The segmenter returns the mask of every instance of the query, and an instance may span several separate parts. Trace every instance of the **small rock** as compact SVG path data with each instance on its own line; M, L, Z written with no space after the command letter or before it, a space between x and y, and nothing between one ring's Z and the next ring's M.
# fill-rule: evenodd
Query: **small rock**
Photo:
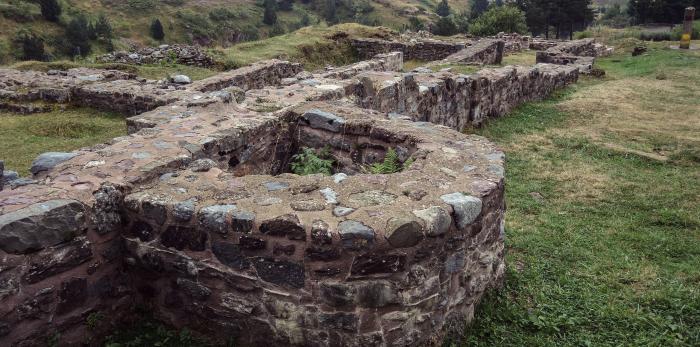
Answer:
M416 220L416 217L408 216L399 216L390 218L387 223L385 236L391 245L396 248L403 248L412 247L418 244L424 237L422 225Z
M338 204L337 197L337 193L332 189L328 187L321 190L320 191L321 194L324 198L328 204L334 204L332 205Z
M206 172L212 169L213 168L218 167L217 163L214 160L210 159L200 159L193 161L188 167L191 171L196 172Z
M457 193L448 194L441 196L442 200L453 207L456 222L458 227L462 230L475 221L481 212L482 206L482 201L478 198L457 192Z
M333 211L333 215L337 217L343 217L348 215L354 212L356 210L355 209L347 207L340 206L336 206Z
M296 211L321 211L325 209L325 205L321 202L312 200L303 200L299 201L295 201L290 204L291 208Z
M348 175L344 173L336 173L338 174L334 174L332 177L335 183L338 184L347 179L348 177Z
M322 129L338 133L344 128L345 124L345 119L338 116L334 114L323 111L316 109L308 111L302 115L305 120L309 122L309 126L313 128Z
M59 164L68 160L76 156L76 153L52 152L48 152L41 154L33 161L30 169L31 173L35 175L40 172L49 170L53 168Z
M269 191L275 191L284 190L288 188L289 188L289 184L284 182L267 182L263 184L267 189Z
M328 244L332 244L332 237L329 225L325 221L321 220L314 220L312 223L311 233L311 237L314 242L321 245Z
M375 234L374 230L358 221L350 220L345 220L347 221L340 222L338 226L338 231L343 245L346 249L355 250L359 250L369 248L371 247L374 241Z
M413 214L425 221L426 225L426 235L434 237L447 233L452 222L452 219L447 211L437 206L432 206L426 209L413 211Z
M191 78L185 75L175 75L171 77L171 82L178 84L188 84L192 83Z
M204 207L199 212L199 223L200 227L210 231L214 231L223 234L227 234L229 230L228 231L226 220L227 214L237 209L236 205L214 205L212 206Z

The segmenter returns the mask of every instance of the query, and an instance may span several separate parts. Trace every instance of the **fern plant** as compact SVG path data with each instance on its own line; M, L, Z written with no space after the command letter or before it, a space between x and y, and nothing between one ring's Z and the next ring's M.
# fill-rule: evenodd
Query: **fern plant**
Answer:
M334 161L331 156L328 148L322 149L318 155L313 148L304 147L299 154L294 155L292 158L291 169L293 173L300 175L321 174L328 175L332 175L332 167Z
M390 174L399 172L410 166L413 162L413 160L409 159L402 164L396 152L392 147L387 152L383 161L378 163L371 164L368 168L368 171L373 174Z

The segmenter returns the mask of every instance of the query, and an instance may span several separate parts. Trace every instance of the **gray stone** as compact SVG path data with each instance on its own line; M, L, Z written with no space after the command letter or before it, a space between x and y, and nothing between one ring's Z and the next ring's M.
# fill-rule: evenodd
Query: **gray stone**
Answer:
M288 188L289 188L289 184L284 182L265 182L264 185L268 191L275 191L284 190Z
M375 234L374 230L358 221L350 220L345 220L347 221L340 222L338 226L338 231L344 248L352 250L358 250L370 248L374 242Z
M332 177L335 183L339 184L340 183L348 178L348 175L344 173L336 173L338 174L334 174Z
M9 185L11 189L14 189L20 187L37 183L37 181L32 179L26 178L19 178L9 181Z
M179 84L188 84L192 83L191 78L185 75L175 75L171 77L171 81L174 83Z
M332 189L328 187L327 188L321 189L320 192L328 204L334 204L332 205L338 204L337 195L337 193Z
M68 160L76 156L76 153L52 152L47 152L39 155L32 163L30 169L31 173L35 175L40 172L49 170L53 168L59 164Z
M84 205L74 200L51 200L46 202L34 204L19 210L0 215L0 248L6 252L22 254L38 250L64 242L69 241L82 232L84 221Z
M104 235L112 231L116 231L120 228L122 221L120 212L123 199L123 194L114 186L110 184L103 184L94 195L95 201L93 209L94 211L93 222L96 226L96 230L100 235Z
M205 207L199 211L199 226L204 229L217 232L221 234L227 234L229 231L227 227L226 219L227 215L237 209L236 205L215 205L211 206Z
M345 125L345 119L338 116L334 114L316 109L306 111L302 116L305 120L309 122L309 126L313 128L322 129L327 130L333 132L341 132Z
M93 256L91 243L84 237L79 237L73 241L43 250L32 256L27 272L24 276L24 280L31 284L39 282L56 275L70 270L90 260Z
M312 200L303 200L299 201L293 201L290 205L293 210L298 211L321 211L325 209L325 204L321 202Z
M9 170L5 171L4 172L1 179L6 184L7 184L12 181L16 180L20 178L19 174L15 171Z
M195 201L192 199L184 201L175 204L172 211L174 219L181 222L186 222L192 219L194 215L195 211Z
M416 217L406 215L408 216L399 216L390 218L387 222L385 237L392 246L396 248L403 248L412 247L418 244L424 237L423 229L422 225L418 222Z
M255 213L246 211L234 211L232 214L232 231L235 232L248 233L252 231L254 221L256 217Z
M426 209L413 211L413 214L422 219L426 225L426 235L434 237L447 233L452 222L452 219L447 211L437 206L432 206Z
M260 225L260 232L268 235L281 237L285 236L291 240L306 240L306 231L296 215L290 214L286 214L264 221Z
M357 293L357 301L360 306L374 308L378 308L393 304L398 304L400 301L398 293L389 281L373 281L371 282L364 282L356 285Z
M333 215L337 217L343 217L348 215L354 212L356 210L355 209L347 207L340 206L336 206L333 211Z
M214 91L216 92L211 92L209 95L215 98L217 98L221 100L225 103L229 103L234 100L233 99L233 95L231 92L227 91Z
M206 172L214 168L218 167L218 165L214 160L208 159L199 159L194 161L187 167L194 172Z
M338 307L346 306L354 303L355 296L356 292L352 286L340 283L329 283L328 282L320 284L320 296L322 300L331 306Z
M457 225L462 230L475 221L480 214L482 207L482 203L481 199L458 192L441 196L441 199L446 203L452 206L454 212Z
M196 300L203 301L207 299L211 294L211 290L208 288L197 282L182 278L178 278L176 281L178 287L189 296Z
M271 258L257 257L252 259L258 276L264 281L287 287L302 288L305 282L305 271L303 265L297 263Z
M396 195L383 191L375 190L372 190L353 194L349 196L349 204L355 208L389 204L393 203L396 198Z
M457 252L448 257L445 263L445 271L448 273L456 273L462 271L465 265L465 256L463 252Z

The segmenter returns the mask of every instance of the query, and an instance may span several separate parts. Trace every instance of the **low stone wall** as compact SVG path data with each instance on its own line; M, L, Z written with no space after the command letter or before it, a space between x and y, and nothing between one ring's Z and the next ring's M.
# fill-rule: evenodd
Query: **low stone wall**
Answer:
M130 52L123 51L113 52L97 57L96 61L102 63L119 63L135 65L148 64L171 63L202 67L210 67L214 65L214 59L197 46L173 44L175 45L162 45L158 47L149 47Z
M482 39L469 45L465 48L456 53L452 54L441 60L433 62L425 66L432 66L444 64L466 64L489 65L494 65L501 64L504 53L504 40Z
M191 89L203 92L215 91L235 86L243 90L258 89L266 86L279 84L282 79L294 76L302 71L302 66L297 63L273 59L255 63L248 66L227 72L222 73L193 83Z
M530 36L522 35L515 33L506 34L504 33L500 33L490 38L501 40L504 41L504 55L522 51L523 50L530 49L530 44L532 39Z
M453 43L428 39L424 39L419 41L404 42L367 38L353 39L351 43L353 47L362 59L368 59L380 54L399 51L403 53L404 59L409 60L415 60L430 61L442 59L461 50L466 47L464 43Z
M604 45L596 43L593 38L561 42L556 45L549 48L544 51L538 51L536 57L537 63L546 63L564 65L572 65L578 67L579 71L583 73L590 73L595 62L595 58L599 56L606 56L612 54L612 48L609 48Z

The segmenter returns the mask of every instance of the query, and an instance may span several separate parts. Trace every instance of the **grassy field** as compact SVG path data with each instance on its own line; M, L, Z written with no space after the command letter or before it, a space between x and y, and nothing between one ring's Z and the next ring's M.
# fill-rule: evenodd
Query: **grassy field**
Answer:
M475 323L466 330L466 346L699 346L700 342L700 85L700 51L684 52L669 49L667 42L650 45L650 52L640 57L631 57L628 52L600 60L599 65L609 73L604 80L585 80L551 100L522 106L509 116L492 122L477 132L498 143L507 152L507 254L508 270L505 288L485 300L476 315Z
M5 162L6 169L18 171L22 175L27 175L32 161L38 154L49 151L71 151L83 147L105 142L115 137L126 135L126 125L123 116L111 113L85 108L70 108L64 111L58 110L46 113L39 113L25 116L15 115L0 112L0 152Z

